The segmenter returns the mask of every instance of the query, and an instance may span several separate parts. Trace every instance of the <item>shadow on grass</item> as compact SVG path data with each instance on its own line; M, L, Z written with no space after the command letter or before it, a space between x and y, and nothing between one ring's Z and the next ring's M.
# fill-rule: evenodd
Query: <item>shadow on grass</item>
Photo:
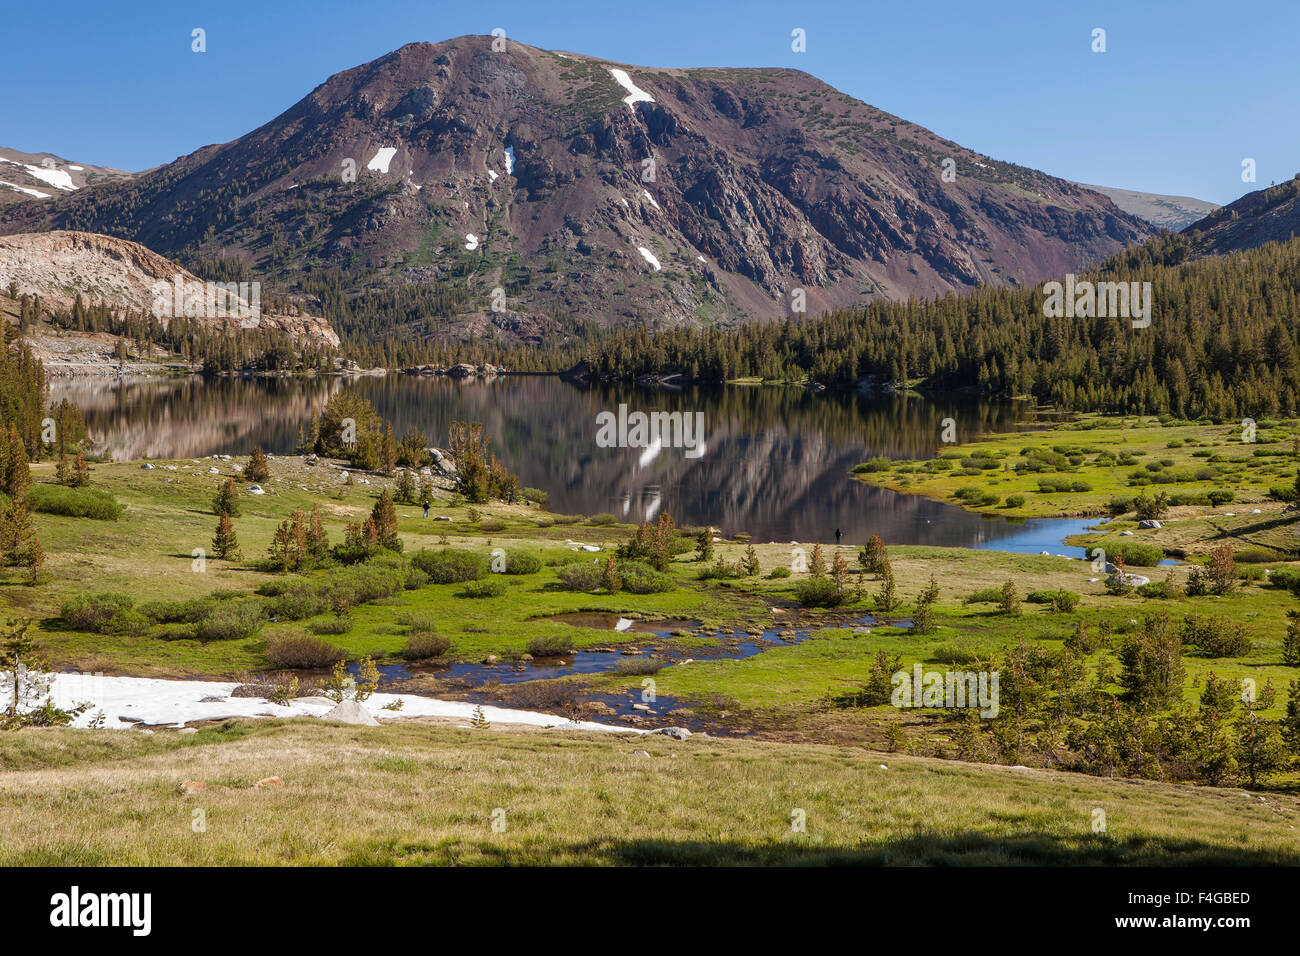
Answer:
M1073 866L1101 867L1128 866L1247 867L1300 865L1300 850L1231 848L1193 839L1138 836L1122 839L1086 834L1059 836L1047 834L998 837L976 833L953 833L916 836L856 846L819 845L812 833L766 843L683 841L651 839L611 840L524 846L487 842L430 844L408 843L366 847L341 862L350 865L441 865L467 862L513 866L578 865L651 866Z

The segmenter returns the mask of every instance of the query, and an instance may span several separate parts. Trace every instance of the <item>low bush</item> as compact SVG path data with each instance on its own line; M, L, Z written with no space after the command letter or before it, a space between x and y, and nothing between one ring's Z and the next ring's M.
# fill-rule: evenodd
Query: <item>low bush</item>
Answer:
M254 599L243 599L222 602L214 606L208 615L198 622L195 633L200 640L230 640L250 637L259 630L263 622L263 608L261 602Z
M402 656L407 660L416 661L440 658L446 655L450 651L451 643L449 638L426 631L410 634L402 651Z
M116 520L121 516L123 509L110 492L101 489L42 484L32 484L27 495L28 506L31 511L73 517L85 517L101 520Z
M313 633L319 635L329 634L338 635L349 633L354 627L354 620L348 614L336 614L329 617L316 621L311 622L308 626Z
M1163 549L1157 546L1135 542L1125 542L1109 541L1102 545L1109 558L1121 557L1125 565L1143 567L1155 567L1164 557Z
M1216 617L1193 615L1184 620L1180 629L1180 637L1183 644L1198 647L1205 656L1215 658L1244 656L1251 651L1251 643L1245 635L1243 626Z
M828 577L821 578L811 578L799 581L795 586L795 597L803 607L833 607L843 603L845 597L838 589L834 580Z
M290 669L320 669L330 667L344 658L344 654L340 649L321 638L299 630L280 632L269 639L266 646L265 655L272 666Z
M457 592L457 596L467 598L485 598L498 597L505 594L507 587L505 582L498 579L485 579L468 582L463 589Z
M411 563L428 576L430 581L437 584L460 583L484 578L489 572L488 562L482 555L463 549L445 548L438 550L423 550L411 556Z
M528 642L527 651L534 657L556 657L565 655L570 648L570 638L557 634L534 637Z
M665 666L665 661L651 657L639 656L621 657L615 667L620 673L635 676L642 676L655 674Z
M64 622L74 630L100 632L118 611L131 610L134 601L128 595L117 592L102 592L94 595L82 595L70 599L61 605L60 614Z
M536 573L542 569L542 561L539 555L527 551L513 550L508 552L506 556L505 573L511 575L520 575Z
M673 576L657 571L648 565L640 562L626 561L617 566L623 590L633 594L665 593L672 590L677 586Z
M597 590L602 585L603 568L595 562L568 564L559 569L559 579L568 590L585 592Z

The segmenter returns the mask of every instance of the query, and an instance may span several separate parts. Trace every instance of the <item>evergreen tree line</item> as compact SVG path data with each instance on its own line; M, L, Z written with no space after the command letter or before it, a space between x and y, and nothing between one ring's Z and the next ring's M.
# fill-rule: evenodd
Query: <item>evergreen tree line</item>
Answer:
M1044 315L1042 288L978 288L967 294L900 303L880 302L824 314L733 328L575 328L537 343L516 346L427 343L409 336L409 321L426 321L422 305L403 318L401 309L372 297L352 301L351 350L373 364L395 367L414 362L492 361L518 371L561 371L586 358L592 379L617 382L648 374L680 373L694 381L715 382L750 376L773 381L808 381L849 388L865 380L917 384L932 390L967 391L994 398L1027 397L1065 409L1216 418L1300 413L1300 238L1230 255L1198 258L1196 246L1184 236L1165 233L1140 246L1125 250L1078 280L1151 283L1153 308L1150 327L1134 328L1130 318L1052 318Z

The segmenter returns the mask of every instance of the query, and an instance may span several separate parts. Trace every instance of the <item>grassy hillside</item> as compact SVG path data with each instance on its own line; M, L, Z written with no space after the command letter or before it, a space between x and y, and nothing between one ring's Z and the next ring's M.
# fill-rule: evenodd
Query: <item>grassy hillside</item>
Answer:
M229 721L193 734L28 729L0 740L0 826L8 835L0 849L0 865L419 864L676 864L1223 865L1300 864L1295 834L1300 811L1295 798L948 762L844 748L693 738L688 741L547 731L474 730L427 723L359 728L300 721ZM178 786L195 780L208 786L184 796ZM1098 809L1105 813L1105 833L1093 832ZM806 832L793 829L801 809ZM505 830L493 831L494 810Z

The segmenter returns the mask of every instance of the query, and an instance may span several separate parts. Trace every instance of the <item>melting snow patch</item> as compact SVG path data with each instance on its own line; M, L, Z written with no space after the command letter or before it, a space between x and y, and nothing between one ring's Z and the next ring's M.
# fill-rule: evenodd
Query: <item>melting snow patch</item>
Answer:
M367 165L366 169L388 174L390 163L396 152L396 148L388 147L383 147L378 150Z
M650 250L643 246L639 246L638 250L647 263L656 271L661 271L661 266L659 260Z
M69 165L68 168L69 170L78 171L82 171L84 167L80 165Z
M653 197L648 191L643 189L643 195L656 209L660 208L658 204Z
M41 192L37 190L27 188L3 181L0 181L0 186L4 186L30 196L41 199L50 198L50 194Z
M629 205L628 201L624 198L620 198L620 203L625 207L629 207Z
M72 182L70 175L66 171L31 165L11 160L0 158L0 162L21 167L30 175L64 191L74 191L78 188Z
M321 697L300 698L281 706L261 697L230 697L237 684L227 682L193 681L57 673L53 678L51 693L57 704L67 707L71 702L90 701L93 707L75 721L73 726L84 727L102 710L106 729L126 729L138 723L178 726L188 721L267 716L294 717L320 717L335 707L334 702ZM367 709L381 718L435 716L471 719L476 705L467 702L447 701L417 695L376 693L367 702ZM637 733L641 731L588 721L575 723L552 714L485 706L482 714L493 723ZM403 703L400 711L387 710L384 706L399 700Z
M473 234L467 234L466 237L465 249L472 251L476 249L479 244L479 240L477 236Z
M623 102L633 109L636 102L654 102L653 98L645 91L636 86L630 78L626 71L619 69L611 69L610 72L618 83L629 92L628 96L623 98Z
M505 147L505 167L508 175L512 175L515 161L515 159L513 147Z
M495 182L499 178L497 173L493 170L489 170L488 172L490 179L490 181Z
M697 260L702 263L706 263L707 265L707 260L702 256L698 256L697 254Z

